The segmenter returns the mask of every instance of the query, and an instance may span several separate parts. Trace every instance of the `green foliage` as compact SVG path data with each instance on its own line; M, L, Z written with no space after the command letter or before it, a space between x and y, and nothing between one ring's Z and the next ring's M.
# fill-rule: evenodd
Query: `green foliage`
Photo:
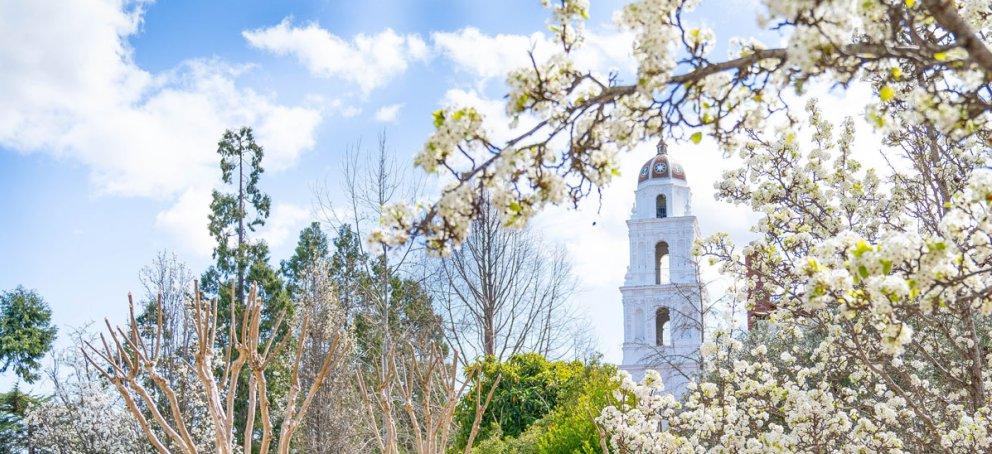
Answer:
M550 414L538 423L532 426L530 431L538 432L536 447L538 452L546 453L569 452L596 453L601 452L599 440L599 431L594 421L604 407L612 404L614 391L618 388L614 378L616 374L616 367L592 363L584 367L581 375L575 378L578 383Z
M330 260L330 274L338 293L338 301L349 314L355 308L359 306L366 295L363 295L362 286L369 283L365 273L368 256L362 251L359 237L350 225L346 224L339 227L337 235L333 241L334 252Z
M237 278L235 291L239 302L244 301L246 273L263 258L268 259L268 252L263 241L251 242L246 235L264 224L270 213L271 200L268 195L262 193L258 185L262 172L261 161L264 153L262 147L255 143L251 128L243 127L237 131L227 130L218 144L223 183L234 186L232 193L225 193L217 190L213 192L209 218L209 231L217 243L213 253L216 263L213 274L220 278L233 276ZM210 282L217 285L221 282Z
M473 453L482 454L535 454L540 452L537 447L539 431L529 430L517 437L503 437L497 427L492 429L489 438L481 441L473 446Z
M264 339L288 335L288 327L285 323L279 332L272 331L280 315L285 315L287 321L293 314L293 307L280 272L271 266L268 245L263 241L248 236L264 224L270 213L271 200L259 187L260 176L264 171L261 164L264 153L262 147L255 143L251 128L243 127L236 131L226 130L218 144L222 182L232 188L230 193L214 190L210 207L209 230L216 243L213 253L216 263L201 276L201 290L209 296L218 298L219 313L227 315L234 304L235 319L240 319L248 284L257 285L259 298L263 301L261 334ZM278 359L266 372L268 396L271 401L279 402L288 390L287 358ZM218 347L227 346L230 316L218 318ZM236 427L243 427L247 412L246 399L238 399L235 410ZM247 392L247 371L239 379L239 395L245 396ZM256 419L255 428L261 428L260 420Z
M14 290L0 294L0 362L0 372L5 372L12 368L18 377L30 383L39 378L37 370L40 366L39 361L51 348L57 333L57 328L51 325L51 310L41 296L20 286Z
M374 306L380 301L375 294L365 293L370 299L360 301L360 306L356 307L353 319L356 350L359 360L373 366L378 363L385 337L384 328L389 330L389 337L408 339L413 347L424 352L434 344L443 344L443 334L439 317L434 311L430 295L420 283L414 280L401 278L394 275L389 278L388 295L387 324L382 323L382 310ZM366 274L361 279L371 279ZM375 283L370 281L366 285Z
M205 293L219 298L221 313L228 314L231 301L238 301L235 313L240 313L247 282L258 285L259 297L264 301L262 330L264 336L274 335L270 331L277 316L284 312L291 316L292 308L280 275L269 263L269 246L263 241L250 239L248 234L264 224L270 213L271 199L259 189L259 180L263 170L261 163L264 154L262 147L255 143L251 128L243 127L236 131L227 130L218 144L222 182L233 187L230 193L214 191L211 205L209 231L217 242L213 253L216 263L201 276L201 288ZM226 342L227 329L219 329L218 335L220 342ZM229 318L224 316L220 322L224 328Z
M571 388L577 385L572 380L581 373L583 366L581 362L549 361L538 353L525 353L512 356L503 363L490 358L471 365L467 373L481 373L481 380L468 391L456 411L456 419L459 429L459 445L463 446L470 432L475 412L476 398L480 385L484 396L499 375L501 380L483 417L478 440L489 438L496 427L503 436L515 437L521 434L533 423L552 411Z
M300 232L298 243L291 258L282 262L281 267L282 273L286 280L286 289L291 299L295 301L302 289L308 271L314 270L323 265L329 254L328 239L321 229L319 222L313 222Z
M0 393L0 452L20 452L27 448L28 436L24 421L28 407L38 402L38 399L22 392L16 387L7 393Z
M615 367L601 364L595 361L585 364L579 361L549 361L535 352L514 356L502 363L490 360L472 365L483 372L483 390L489 390L488 386L499 373L503 377L484 416L474 451L486 453L548 453L571 452L594 453L600 452L599 433L594 421L604 407L611 403L616 386L613 379L616 373ZM473 387L459 405L457 419L460 431L456 446L464 447L474 415L475 396Z

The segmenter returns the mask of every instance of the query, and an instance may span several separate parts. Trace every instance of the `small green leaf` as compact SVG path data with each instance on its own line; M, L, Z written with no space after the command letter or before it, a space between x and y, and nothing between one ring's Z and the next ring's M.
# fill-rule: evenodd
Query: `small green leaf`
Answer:
M864 253L872 250L872 247L866 241L862 240L858 240L853 251L853 255L856 257L861 257Z
M947 60L948 54L945 52L938 52L934 54L934 59L938 61L942 62Z
M696 132L691 135L690 139L694 144L698 144L701 142L702 138L702 133L700 132Z

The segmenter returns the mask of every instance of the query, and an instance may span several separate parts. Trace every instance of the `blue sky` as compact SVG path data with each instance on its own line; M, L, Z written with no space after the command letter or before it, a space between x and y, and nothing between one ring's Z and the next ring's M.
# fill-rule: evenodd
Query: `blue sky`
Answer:
M140 291L136 273L161 250L174 251L198 273L211 263L204 216L210 188L217 182L215 143L226 126L255 125L267 153L262 188L274 198L275 210L265 237L271 242L274 262L288 256L301 226L313 219L314 187L320 184L336 185L343 150L360 139L369 144L384 130L397 157L407 163L430 132L430 113L446 102L482 102L498 115L503 72L518 64L528 43L540 41L547 15L538 0L470 1L169 1L134 3L111 0L0 1L0 84L4 91L0 111L0 290L20 285L38 290L50 303L62 332L103 318L124 316L127 291ZM553 210L535 221L535 227L548 241L566 244L584 287L576 302L593 321L607 360L618 360L620 324L619 290L627 255L625 219L630 212L634 179L611 186L600 205L591 202L578 211ZM748 212L712 202L711 187L720 169L708 164L719 155L706 143L690 151L672 151L687 167L704 233L729 229L743 235ZM611 26L611 15L621 2L593 1L590 28L595 35L589 59L597 68L630 71L629 40ZM745 0L712 1L693 16L725 38L754 30L753 5ZM635 169L652 154L648 145L624 160L625 168ZM341 48L330 59L325 51L329 41Z

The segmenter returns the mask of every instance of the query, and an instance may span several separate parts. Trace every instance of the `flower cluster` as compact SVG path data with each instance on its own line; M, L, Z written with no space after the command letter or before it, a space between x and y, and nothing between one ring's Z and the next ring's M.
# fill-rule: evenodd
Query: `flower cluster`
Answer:
M761 237L738 254L725 234L698 242L695 251L710 258L745 284L741 297L772 304L776 310L745 337L736 339L723 335L701 346L705 369L679 405L658 406L661 395L641 402L636 398L660 387L654 382L624 387L631 397L604 411L600 420L616 449L649 452L690 452L690 447L747 452L814 452L819 450L904 452L909 451L976 452L992 447L988 415L992 404L992 351L992 181L992 171L984 168L983 145L970 142L934 142L925 134L904 136L905 158L915 163L911 169L896 171L885 181L852 157L853 127L849 120L837 125L827 122L814 101L807 105L809 130L779 129L772 138L757 135L739 150L744 166L727 173L717 187L720 199L748 205L763 216L754 228ZM923 190L928 183L955 193L944 198Z

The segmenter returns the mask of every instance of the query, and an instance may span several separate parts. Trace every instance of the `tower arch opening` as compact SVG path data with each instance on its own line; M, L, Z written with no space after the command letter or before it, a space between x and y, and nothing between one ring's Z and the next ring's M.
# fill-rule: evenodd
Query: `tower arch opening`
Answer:
M656 310L655 317L655 338L656 345L660 346L671 345L669 320L670 322L670 312L668 307L661 307Z
M669 247L667 243L663 241L656 243L655 250L655 285L666 284L670 282L670 260Z
M656 198L656 218L667 218L667 200L665 194L659 194Z

